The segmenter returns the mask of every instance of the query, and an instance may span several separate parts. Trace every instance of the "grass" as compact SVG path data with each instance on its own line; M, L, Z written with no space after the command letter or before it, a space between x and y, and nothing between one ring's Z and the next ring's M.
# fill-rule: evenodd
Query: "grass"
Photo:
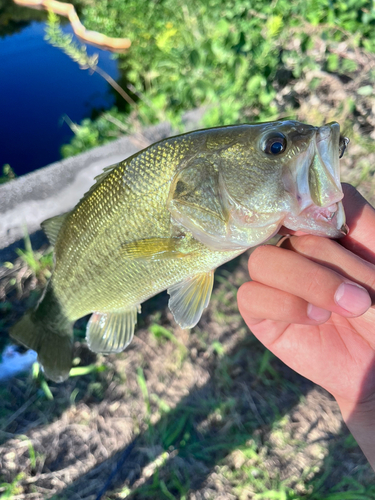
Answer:
M103 484L134 436L139 435L135 450L103 498L110 500L125 498L183 499L198 498L279 499L305 500L370 499L373 495L369 469L352 439L340 429L339 413L330 398L287 369L246 332L233 302L229 304L231 323L218 326L216 322L204 319L201 327L184 340L184 332L163 319L160 325L146 324L137 335L142 342L137 349L137 342L127 353L98 359L99 365L107 369L97 371L98 363L89 363L87 368L75 367L76 373L63 385L49 384L53 399L49 399L38 381L20 377L3 390L0 424L3 445L0 449L4 477L0 492L6 498L45 498L43 491L50 486L50 473L58 480L66 467L73 463L73 486L55 493L55 498L91 498L98 476ZM93 462L91 476L84 450L86 438L81 441L81 433L100 450L99 441L114 455L103 459L98 451L91 452L102 465L98 470ZM352 480L334 458L346 456L357 464ZM238 260L231 275L226 275L233 285L241 273L245 279L246 260L245 256ZM218 280L213 293L214 305L227 287L226 282ZM83 347L76 345L78 358L84 360L86 355ZM322 407L331 418L324 422ZM71 462L67 459L72 453L78 457ZM18 473L19 468L25 468L24 476ZM178 356L185 347L183 360ZM312 424L312 429L306 434L306 427ZM174 370L165 369L174 363ZM195 360L190 355L196 350ZM15 408L22 410L16 416Z
M155 337L158 341L162 341L162 339L172 342L177 348L175 353L177 354L175 364L177 369L181 368L182 365L188 354L188 351L185 345L177 339L175 335L171 331L158 324L154 323L150 325L149 330Z
M33 250L30 239L29 235L26 228L24 228L24 243L25 249L18 248L16 251L17 255L21 258L31 272L39 281L43 286L50 277L53 265L53 257L52 248L48 249L48 251L41 253Z
M16 477L10 484L8 483L1 483L0 486L0 491L2 491L0 498L0 500L12 500L13 497L19 493L22 489L19 485L20 481L24 478L24 474L20 472Z

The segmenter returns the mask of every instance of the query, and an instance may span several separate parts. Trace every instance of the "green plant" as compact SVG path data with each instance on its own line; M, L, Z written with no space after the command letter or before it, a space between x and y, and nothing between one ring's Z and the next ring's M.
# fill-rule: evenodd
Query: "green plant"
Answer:
M12 500L13 496L17 495L20 491L19 483L20 483L25 476L25 474L20 472L10 484L8 483L0 483L0 490L3 490L2 491L0 495L0 500Z
M16 176L13 170L9 164L5 164L2 168L2 176L0 176L0 184L2 184L10 181L14 179Z
M32 367L32 377L35 382L40 388L44 394L47 400L48 400L52 401L54 398L50 388L42 370L41 371L40 366L38 362L35 362Z
M149 394L146 381L144 375L144 373L141 367L137 367L137 378L138 384L142 394L146 408L146 421L149 425L150 423L151 411L151 406L150 401Z
M53 265L53 256L52 252L50 252L43 254L32 249L30 238L26 228L24 228L24 243L25 249L16 248L16 252L21 258L29 268L39 281L40 280L43 284L50 277Z
M345 75L356 70L357 64L355 58L343 57L337 52L337 44L343 41L351 52L360 47L375 51L375 10L368 0L333 1L323 0L289 2L285 0L269 3L258 0L234 0L230 2L206 0L194 0L188 4L182 1L166 0L162 2L107 0L85 4L83 11L86 26L111 36L128 37L133 41L131 47L125 55L117 55L123 81L136 100L130 116L128 110L116 117L130 131L129 116L144 125L168 120L177 128L181 128L181 116L187 110L204 105L207 110L203 122L204 127L251 121L275 120L281 115L295 116L294 106L286 102L280 107L275 98L279 89L301 77L308 71L323 70ZM63 147L64 155L70 155L109 140L115 131L101 117L94 121L86 120L76 129L79 137L73 139L72 147ZM82 50L72 49L72 39L57 37L51 26L51 41L64 50L71 50L71 56L87 65ZM324 47L317 59L315 48L316 44Z
M49 11L48 16L48 20L46 24L46 31L45 40L49 42L52 45L61 49L74 61L79 65L81 69L87 69L96 72L106 80L123 98L127 102L131 105L135 105L134 101L117 83L111 76L98 66L99 55L95 54L91 56L88 55L86 45L82 44L79 45L73 41L73 35L69 34L64 34L60 27L59 18L54 12Z
M187 355L187 350L186 346L179 341L174 334L165 328L158 324L154 323L149 328L150 332L158 339L162 339L162 338L166 339L170 341L177 346L181 356L181 362Z

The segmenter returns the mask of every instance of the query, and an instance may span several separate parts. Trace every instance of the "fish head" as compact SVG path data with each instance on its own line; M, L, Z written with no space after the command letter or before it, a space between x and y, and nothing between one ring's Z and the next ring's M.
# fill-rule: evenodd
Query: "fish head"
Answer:
M345 223L345 215L342 203L343 193L340 182L339 157L343 152L347 142L340 138L340 129L338 123L331 123L322 127L317 127L290 120L258 124L233 126L197 132L199 141L195 151L176 173L171 184L167 207L171 214L172 225L188 229L195 238L213 250L242 250L265 242L279 231L282 225L291 230L336 238L348 233Z
M340 181L339 161L349 140L341 137L339 123L333 122L321 127L317 127L299 122L288 120L248 126L247 152L243 141L241 157L236 157L241 166L235 171L231 162L226 162L221 171L222 198L227 209L236 218L238 223L263 226L276 220L282 225L291 230L335 238L345 235L348 231L345 221L345 215L342 203L343 193Z

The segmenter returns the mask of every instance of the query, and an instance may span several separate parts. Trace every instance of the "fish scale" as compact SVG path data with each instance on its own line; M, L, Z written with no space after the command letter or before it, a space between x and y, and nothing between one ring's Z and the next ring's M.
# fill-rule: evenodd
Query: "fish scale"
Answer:
M335 123L319 128L293 121L281 121L261 124L224 127L193 132L161 141L107 169L97 177L95 183L71 212L44 222L43 227L54 246L55 267L43 296L36 309L29 311L11 330L11 335L21 343L36 350L47 376L56 381L63 381L68 377L71 364L73 325L78 318L93 313L88 323L86 336L89 347L96 352L120 352L131 342L141 303L166 288L170 296L169 306L177 323L184 328L191 328L198 322L209 301L212 289L214 269L255 245L263 243L276 234L283 223L288 228L336 238L344 233L345 220L341 202L342 192L339 182L338 157L340 146L339 126Z
M107 175L100 186L88 197L82 200L82 209L76 215L76 230L80 231L80 241L71 258L60 259L54 271L51 282L69 319L73 321L93 310L111 311L140 301L168 287L176 277L183 279L191 272L191 261L182 262L170 260L165 263L144 263L130 266L121 256L121 249L124 244L135 239L155 237L166 238L171 236L171 228L170 215L165 209L172 178L178 164L177 159L186 154L190 141L184 141L179 148L174 141L164 145L171 154L166 153L163 164L156 162L164 148L156 147L157 154L152 151L146 151L142 154L124 162ZM72 239L69 233L71 226L66 222L56 243L55 252L64 253L64 245ZM195 266L200 273L209 270L213 260L212 252L207 252L203 259L195 259ZM140 293L145 287L144 280L149 281L149 276L153 276L153 289ZM219 263L229 257L220 253L213 261ZM102 199L106 199L105 213L100 212L100 204ZM146 199L139 197L149 192L152 185L152 197ZM96 268L107 262L103 272L99 273ZM85 226L79 226L82 212ZM103 291L98 298L96 291L99 288ZM69 283L73 286L67 286L66 279L70 275ZM128 282L130 286L130 290L125 286ZM94 262L99 263L93 269ZM80 256L75 260L75 254Z

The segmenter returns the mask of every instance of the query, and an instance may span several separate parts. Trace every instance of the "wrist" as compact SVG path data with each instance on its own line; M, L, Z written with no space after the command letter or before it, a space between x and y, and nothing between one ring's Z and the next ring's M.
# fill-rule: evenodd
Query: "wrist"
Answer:
M335 399L338 403L344 420L347 426L368 460L373 469L375 470L375 397L361 403L344 401L337 398Z
M360 425L366 425L368 424L375 425L375 396L361 402L355 401L350 401L337 397L335 397L340 409L342 415L345 422L348 424L348 422L353 423L357 423Z

